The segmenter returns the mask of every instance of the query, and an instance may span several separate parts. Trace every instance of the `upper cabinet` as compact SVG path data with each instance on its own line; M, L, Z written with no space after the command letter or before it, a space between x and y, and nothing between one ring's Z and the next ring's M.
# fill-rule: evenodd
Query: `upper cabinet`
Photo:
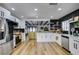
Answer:
M5 17L5 18L9 16L11 14L8 10L3 8L4 7L0 7L0 15L1 17Z
M61 21L59 20L50 20L50 30L54 32L60 32L61 30Z
M8 19L14 22L17 22L18 24L19 29L20 28L24 28L25 22L24 21L17 18L11 15L11 12L6 9L2 7L0 7L0 17L2 17L6 19Z
M70 22L70 34L72 35L79 36L79 16L75 16L77 17L74 17L73 21Z
M75 16L77 17L74 17L74 21L79 21L79 16Z
M2 7L0 7L0 17L2 17L6 19L8 19L12 21L15 21L15 17L11 15L11 12L6 9Z
M0 11L0 16L3 17L4 17L4 12L2 11Z
M17 18L16 19L15 21L18 23L18 28L25 28L25 20L21 20Z

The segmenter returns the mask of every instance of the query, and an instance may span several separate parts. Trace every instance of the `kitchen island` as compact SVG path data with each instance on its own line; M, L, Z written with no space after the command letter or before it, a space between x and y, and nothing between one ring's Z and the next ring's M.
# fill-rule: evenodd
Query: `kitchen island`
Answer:
M36 36L37 42L57 42L60 46L61 44L61 34L57 33L49 32L50 31L46 32L47 31L43 32L36 32Z

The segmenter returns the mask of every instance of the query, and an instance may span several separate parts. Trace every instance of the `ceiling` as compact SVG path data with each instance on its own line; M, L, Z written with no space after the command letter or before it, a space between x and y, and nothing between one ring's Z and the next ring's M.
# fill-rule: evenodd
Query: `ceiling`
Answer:
M59 3L51 5L48 4L50 3L0 3L0 7L1 6L9 10L10 12L11 10L12 15L13 15L19 18L24 19L51 19L51 15L52 17L52 19L58 19L78 9L79 9L79 4L77 3ZM14 8L15 10L14 12L11 8ZM39 10L36 11L34 10L35 8ZM58 8L59 8L63 9L59 11ZM23 16L25 17L20 17Z

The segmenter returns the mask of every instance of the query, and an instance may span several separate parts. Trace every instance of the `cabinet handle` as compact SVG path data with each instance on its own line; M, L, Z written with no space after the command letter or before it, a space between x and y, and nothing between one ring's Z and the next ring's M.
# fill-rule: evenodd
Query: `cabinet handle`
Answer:
M58 40L58 36L56 36L56 40Z
M75 49L75 42L73 46L74 46Z
M77 48L77 43L76 45L76 50Z

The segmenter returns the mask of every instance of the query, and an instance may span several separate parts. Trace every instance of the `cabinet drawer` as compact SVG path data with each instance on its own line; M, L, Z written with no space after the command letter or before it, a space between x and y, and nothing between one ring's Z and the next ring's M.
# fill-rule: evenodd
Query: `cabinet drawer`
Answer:
M2 46L0 46L0 55L2 55Z

